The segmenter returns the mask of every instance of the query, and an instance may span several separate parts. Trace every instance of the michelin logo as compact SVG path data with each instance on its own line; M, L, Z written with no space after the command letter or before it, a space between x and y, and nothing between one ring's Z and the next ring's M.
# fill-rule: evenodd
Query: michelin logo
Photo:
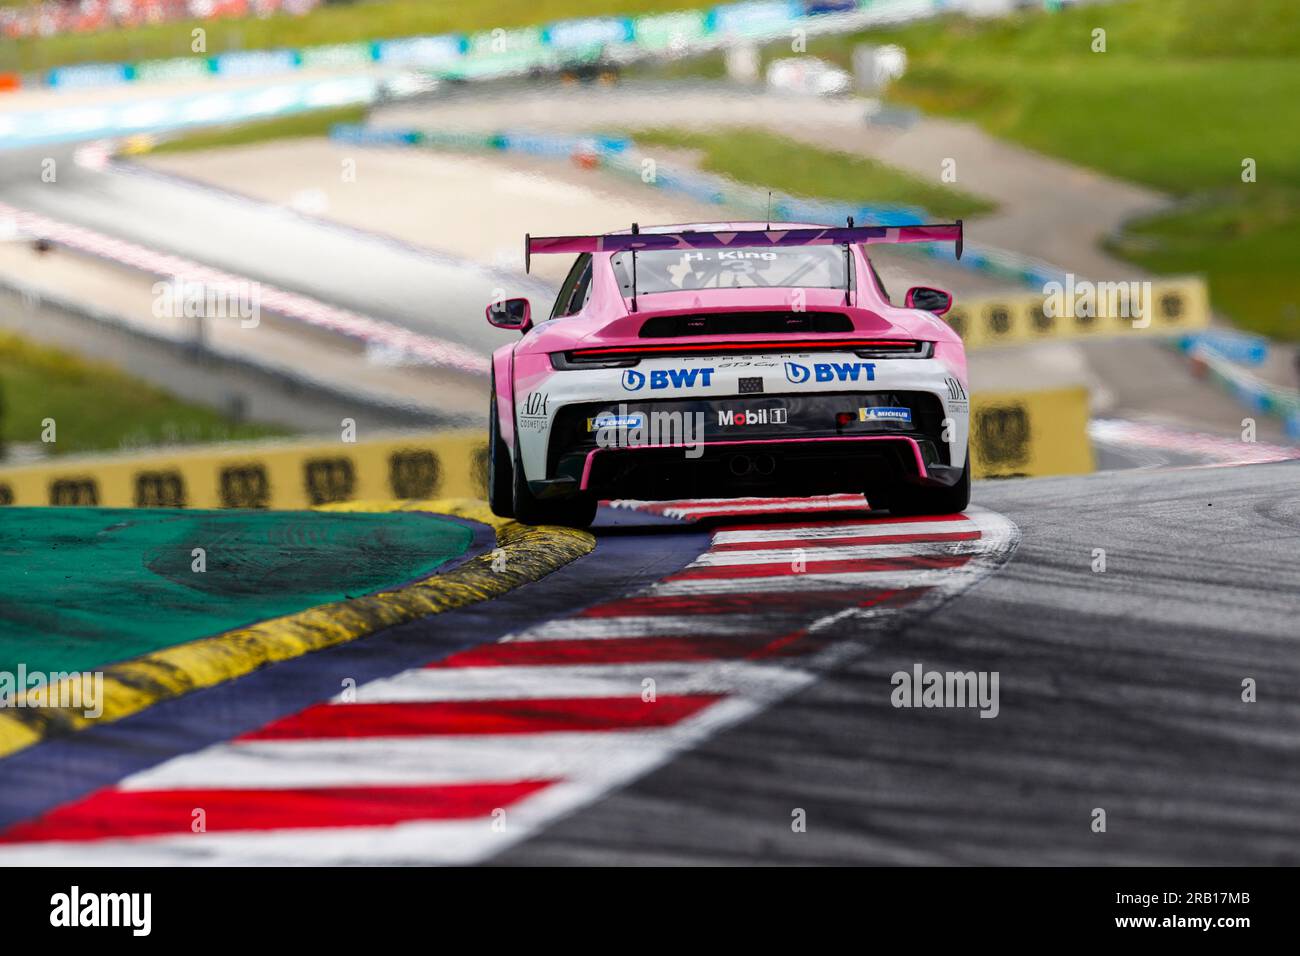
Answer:
M644 427L644 417L640 414L618 415L608 413L603 413L595 417L587 419L587 431L595 431L603 429L632 429Z
M903 407L864 407L859 409L859 421L866 422L886 421L909 425L912 421L912 414L910 409Z
M653 369L648 374L632 369L625 370L622 377L622 387L627 391L639 391L648 384L651 390L674 388L687 389L699 386L706 387L711 386L711 377L715 369L709 367L685 369Z
M787 380L796 385L806 383L811 380L821 383L843 382L874 381L875 364L866 362L817 362L809 366L794 362L786 362L784 367Z

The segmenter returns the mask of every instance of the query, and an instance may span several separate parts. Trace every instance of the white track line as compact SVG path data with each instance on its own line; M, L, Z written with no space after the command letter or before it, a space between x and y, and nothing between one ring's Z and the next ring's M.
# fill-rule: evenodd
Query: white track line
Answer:
M500 782L580 776L608 763L637 758L639 751L663 749L668 732L665 728L628 731L469 736L263 741L219 745L163 764L125 780L121 788L133 790L326 787L339 785L340 767L346 767L349 786L431 785L476 782Z
M971 531L975 526L967 521L876 523L870 523L864 518L861 524L844 524L831 527L785 528L754 530L724 530L716 532L713 537L713 545L804 539L815 542L825 539L852 537L885 537L898 535L937 534Z
M898 589L942 586L962 568L927 570L826 573L802 573L779 577L749 577L686 579L658 583L650 587L648 593L657 596L686 596L729 595L754 592L845 591L855 589Z
M710 661L699 663L663 662L533 666L499 666L409 670L392 678L371 682L355 690L357 703L374 703L563 698L640 697L645 679L653 679L658 696L725 692L746 693L761 685L790 681L786 668L735 661L720 662Z
M574 618L549 622L502 638L507 642L522 642L578 639L629 638L663 636L724 636L751 633L769 620L765 615L635 615L611 617Z
M834 546L829 544L820 546L806 545L769 550L716 551L700 556L687 567L702 567L743 566L782 563L794 563L801 558L805 563L838 560L879 559L883 560L979 553L980 541L920 542L907 544Z

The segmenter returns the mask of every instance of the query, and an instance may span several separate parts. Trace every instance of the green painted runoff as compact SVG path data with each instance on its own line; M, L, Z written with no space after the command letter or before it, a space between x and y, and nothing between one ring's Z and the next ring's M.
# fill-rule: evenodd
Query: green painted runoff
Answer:
M421 512L384 513L219 511L170 509L0 508L0 671L14 671L20 662L30 671L82 671L324 603L394 586L429 574L441 564L466 552L474 536L467 526ZM193 570L201 547L206 570Z

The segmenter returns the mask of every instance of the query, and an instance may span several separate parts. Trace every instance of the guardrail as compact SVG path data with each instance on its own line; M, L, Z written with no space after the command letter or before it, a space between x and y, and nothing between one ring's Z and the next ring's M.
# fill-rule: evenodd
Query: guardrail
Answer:
M1287 437L1300 440L1300 391L1266 382L1203 344L1192 346L1187 352L1194 372L1205 377L1234 396L1249 411L1273 416L1281 419Z
M785 37L796 27L809 35L851 31L875 24L926 17L947 8L946 0L756 0L707 9L636 17L609 17L564 21L544 26L288 49L236 51L210 57L199 55L130 63L86 64L59 68L37 75L0 74L0 93L26 87L50 87L62 90L227 78L261 77L284 80L294 72L316 69L352 70L393 74L392 82L370 75L295 80L252 89L202 93L140 101L0 114L0 149L250 121L326 107L369 103L379 98L415 92L399 80L413 72L450 80L494 79L587 64L597 60L613 64L707 52L740 41L751 42Z
M54 143L129 136L146 133L252 121L327 108L367 104L376 100L384 89L379 79L369 75L294 80L250 89L226 90L71 107L0 113L0 150Z
M229 52L212 56L200 55L121 63L79 64L30 75L3 74L13 86L48 86L66 89L224 77L279 76L303 69L388 67L426 71L448 79L482 79L560 69L601 59L617 64L657 56L674 57L703 52L739 41L758 41L786 35L797 26L809 34L854 31L875 24L922 18L962 7L965 0L752 0L706 8L637 16L609 16L566 20L538 26L293 48Z

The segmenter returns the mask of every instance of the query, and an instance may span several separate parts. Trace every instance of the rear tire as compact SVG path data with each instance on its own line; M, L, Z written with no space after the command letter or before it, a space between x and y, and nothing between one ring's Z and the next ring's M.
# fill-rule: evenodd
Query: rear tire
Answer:
M497 517L510 518L515 516L513 493L513 471L511 451L502 438L500 433L495 384L493 379L490 406L487 485L489 508Z
M893 516L921 516L954 514L964 512L970 504L971 485L969 451L966 465L959 481L950 487L899 485L888 492L885 505ZM872 498L868 494L869 504Z
M514 470L514 516L519 522L529 525L551 525L583 529L589 527L594 520L597 509L597 501L593 495L582 493L575 497L552 500L540 500L533 496L524 477L523 468L516 463Z

